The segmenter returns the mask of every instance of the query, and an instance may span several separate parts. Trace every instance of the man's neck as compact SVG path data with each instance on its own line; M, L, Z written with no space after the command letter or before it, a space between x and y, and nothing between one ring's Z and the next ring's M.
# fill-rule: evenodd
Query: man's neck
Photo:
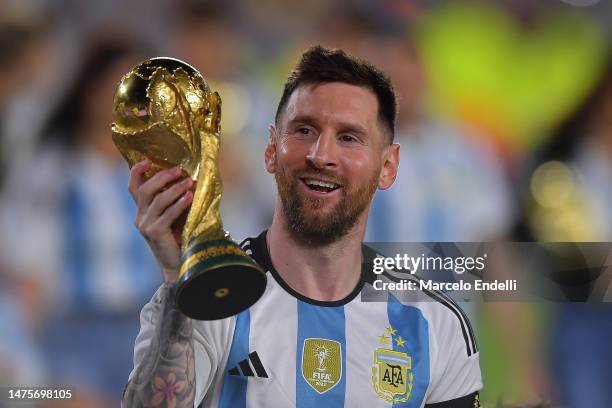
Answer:
M267 233L268 250L274 267L283 280L294 290L305 297L321 301L334 301L343 299L351 293L359 282L361 273L362 251L361 247L367 219L365 215L359 219L353 228L341 239L329 245L313 248L297 242L290 233L283 217L277 207L272 224Z

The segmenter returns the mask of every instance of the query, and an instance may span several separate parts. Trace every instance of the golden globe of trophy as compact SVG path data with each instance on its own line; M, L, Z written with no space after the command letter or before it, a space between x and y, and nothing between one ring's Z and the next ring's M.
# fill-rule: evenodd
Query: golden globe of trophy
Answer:
M177 307L185 315L198 320L215 320L235 315L255 303L264 292L266 284L265 273L229 236L223 228L220 216L220 204L222 188L217 161L220 142L221 99L217 92L212 92L202 75L190 65L177 59L162 57L145 60L123 76L117 87L113 102L114 120L112 127L113 141L131 167L138 162L148 158L152 164L144 177L150 177L160 170L177 166L196 182L193 201L186 216L172 226L180 236L182 258L177 285Z

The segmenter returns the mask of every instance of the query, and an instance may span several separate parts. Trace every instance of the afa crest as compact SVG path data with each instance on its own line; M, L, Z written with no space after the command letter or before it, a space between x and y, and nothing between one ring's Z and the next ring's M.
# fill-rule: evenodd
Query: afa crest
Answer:
M390 403L400 403L408 401L411 395L413 383L414 375L412 371L412 358L405 352L380 347L376 349L374 353L374 364L372 368L372 380L374 390L380 398ZM380 338L381 343L391 346L390 342L394 342L398 345L400 349L404 347L405 341L400 336L396 336L396 331L391 327L386 329L390 336L382 335Z
M341 345L338 341L325 339L309 338L304 340L302 355L302 375L306 382L316 391L320 394L322 394L328 391L338 384L342 376L342 354Z

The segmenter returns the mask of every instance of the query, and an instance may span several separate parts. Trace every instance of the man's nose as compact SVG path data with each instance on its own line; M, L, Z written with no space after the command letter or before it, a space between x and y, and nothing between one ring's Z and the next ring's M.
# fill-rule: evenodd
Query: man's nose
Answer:
M331 134L321 133L314 143L313 143L307 156L307 160L317 168L335 167L337 164L336 146L335 139Z

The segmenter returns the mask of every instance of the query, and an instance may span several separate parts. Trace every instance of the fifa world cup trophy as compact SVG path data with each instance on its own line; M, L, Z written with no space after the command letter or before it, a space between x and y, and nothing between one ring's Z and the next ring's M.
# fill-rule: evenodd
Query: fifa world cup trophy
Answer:
M265 273L229 236L223 228L220 216L221 182L217 161L220 142L221 99L217 92L212 92L202 75L190 65L177 59L162 57L145 60L123 76L117 87L113 102L114 122L112 126L113 141L131 167L141 160L148 159L152 164L145 176L150 177L160 170L178 166L196 183L191 209L173 227L180 236L182 258L177 286L177 305L180 311L191 318L202 320L216 320L234 315L254 304L264 292L266 284Z

